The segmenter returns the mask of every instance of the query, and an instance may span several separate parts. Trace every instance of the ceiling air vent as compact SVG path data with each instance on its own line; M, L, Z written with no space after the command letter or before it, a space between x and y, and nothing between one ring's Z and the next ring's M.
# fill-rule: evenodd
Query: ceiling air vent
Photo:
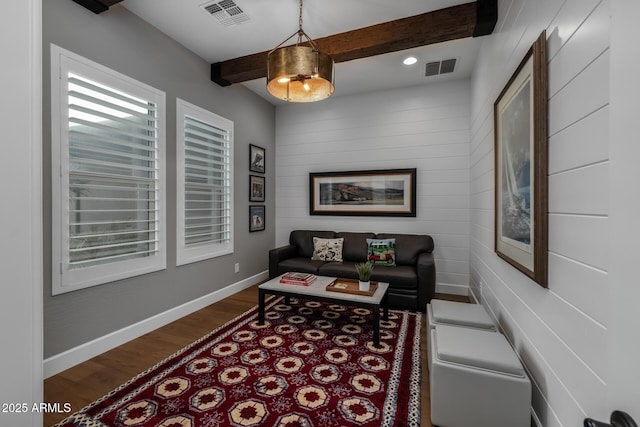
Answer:
M430 62L426 64L425 72L425 76L432 76L442 74L452 73L454 71L457 59L452 59L444 60L442 61Z
M201 6L209 15L217 19L223 26L233 26L249 20L249 16L232 0L221 0L221 1L206 3Z

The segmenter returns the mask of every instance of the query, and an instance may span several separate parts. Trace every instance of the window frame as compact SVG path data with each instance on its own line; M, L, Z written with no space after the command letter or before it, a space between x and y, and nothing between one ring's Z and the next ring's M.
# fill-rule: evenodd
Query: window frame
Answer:
M234 247L234 122L205 109L181 99L177 97L176 102L176 243L176 265L179 266L234 253ZM205 244L192 247L187 246L185 242L185 182L185 120L186 116L229 132L229 153L228 157L229 167L229 242Z
M166 131L166 94L161 91L102 65L55 45L51 44L51 125L52 203L52 294L56 295L166 269L166 168L165 161ZM105 85L110 88L153 102L156 108L156 162L157 169L156 188L158 248L154 255L134 259L114 261L92 266L71 269L69 264L70 226L69 202L70 198L69 178L70 174L68 86L68 75L69 71Z

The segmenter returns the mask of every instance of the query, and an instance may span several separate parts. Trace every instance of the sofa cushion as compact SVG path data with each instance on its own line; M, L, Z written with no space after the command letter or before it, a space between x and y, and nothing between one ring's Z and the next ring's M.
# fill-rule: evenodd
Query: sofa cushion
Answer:
M395 238L390 239L366 239L368 250L368 259L372 264L380 266L396 266L395 257Z
M364 262L367 258L367 245L366 240L369 238L375 238L375 233L345 232L336 232L336 237L344 238L343 251L343 260L347 261Z
M395 289L411 289L413 290L417 289L418 283L418 279L415 266L407 265L397 265L397 266L385 268L383 267L375 267L371 276L371 280L384 282L388 282Z
M290 239L289 243L298 246L298 255L302 257L311 258L314 248L313 241L313 237L328 238L334 238L336 234L332 231L323 231L301 230L295 230L290 233Z
M329 262L325 263L319 267L318 274L325 276L344 278L358 279L358 276L355 267L356 262L352 261L345 261L341 262Z
M386 268L374 268L372 273L371 280L390 283L393 289L398 289L416 291L418 284L418 280L415 268L412 266L397 266ZM328 262L319 266L318 271L319 275L334 277L357 279L358 277L355 267L356 262L343 261L345 262Z
M318 270L321 265L324 264L324 261L314 261L309 258L299 257L293 257L279 262L278 267L278 274L282 274L288 272L300 272L307 273L318 274Z
M313 237L314 250L311 258L312 260L329 261L343 261L343 245L344 239L342 238L326 239L317 237Z
M401 265L416 265L418 255L423 252L432 252L434 247L432 236L424 235L400 234L381 233L376 235L376 238L383 239L396 238L396 264Z

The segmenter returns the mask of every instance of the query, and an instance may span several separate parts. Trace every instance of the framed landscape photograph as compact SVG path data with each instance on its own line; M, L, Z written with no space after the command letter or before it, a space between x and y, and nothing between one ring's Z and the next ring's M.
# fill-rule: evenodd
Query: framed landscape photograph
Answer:
M265 202L265 177L261 176L250 175L250 179L249 200L251 202Z
M396 169L338 172L310 173L310 215L346 215L369 216L393 216L416 217L416 168L410 169Z
M252 232L261 231L265 230L265 205L249 205L249 216L250 220L249 231Z
M528 276L541 286L547 287L548 239L547 211L548 207L547 170L547 81L546 36L544 31L528 52L494 104L495 166L495 252L500 257Z
M250 145L250 165L249 170L253 172L265 173L265 158L266 154L264 148L251 144Z

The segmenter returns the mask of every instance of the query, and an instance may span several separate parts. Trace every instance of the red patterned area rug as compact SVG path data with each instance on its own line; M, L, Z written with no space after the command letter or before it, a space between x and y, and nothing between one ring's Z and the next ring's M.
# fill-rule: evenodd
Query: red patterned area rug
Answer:
M275 427L420 426L420 339L421 313L389 310L389 320L381 323L381 345L375 348L372 343L371 312L365 309L292 298L289 305L285 305L281 297L270 297L267 306L267 321L262 325L257 324L257 308L252 309L185 348L58 424L65 427L74 426L241 427L262 426Z

